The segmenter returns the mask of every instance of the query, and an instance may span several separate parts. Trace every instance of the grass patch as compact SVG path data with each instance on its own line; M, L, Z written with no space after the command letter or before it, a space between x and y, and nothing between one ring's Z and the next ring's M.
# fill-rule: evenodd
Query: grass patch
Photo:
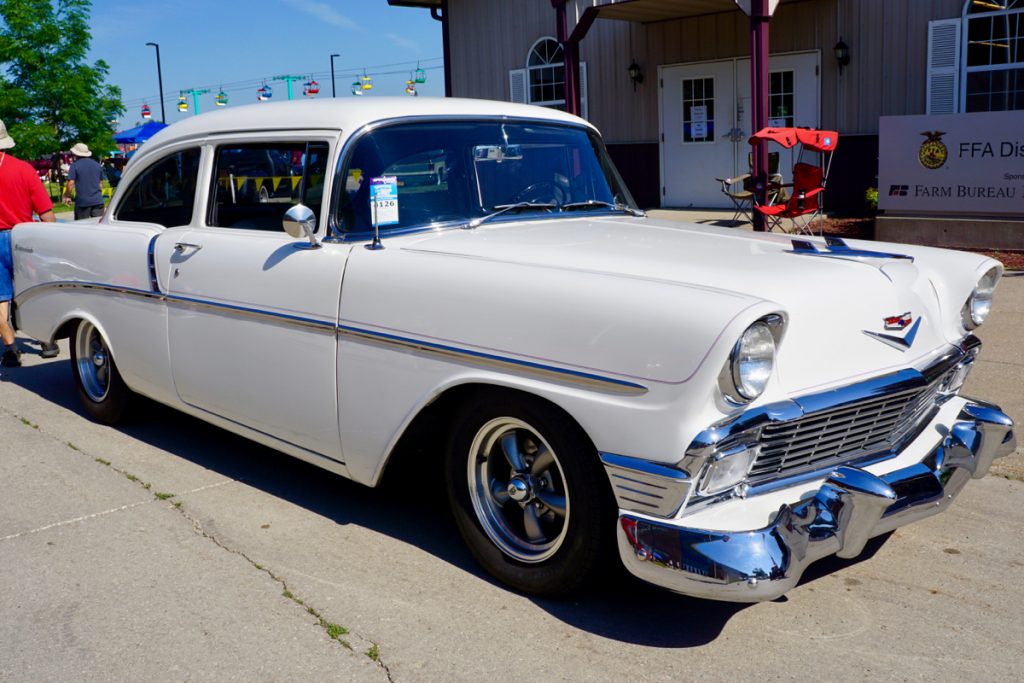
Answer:
M39 426L31 421L24 417L19 417L20 421L25 425L38 430Z
M349 633L348 629L342 626L327 621L322 618L320 618L321 625L325 630L328 636L332 639L336 640L349 649L352 649L351 644L340 637Z
M139 480L138 477L130 473L125 472L124 475L129 481L136 482Z
M167 500L174 497L176 495L172 493L162 492L155 492L154 495L156 499L163 500Z
M330 622L323 618L317 610L311 606L305 605L304 601L293 594L286 586L282 592L282 596L306 608L307 613L316 618L319 624L325 631L330 638L337 641L345 647L351 650L353 649L350 643L341 637L349 633L349 631L346 627ZM262 569L259 564L255 566ZM370 649L374 650L376 646Z
M98 457L94 458L95 461L106 466L110 466L111 465L111 461Z
M77 452L81 452L81 449L71 442L67 442L66 445L71 449Z
M368 657L373 661L376 662L379 660L380 652L378 644L373 644L364 654Z

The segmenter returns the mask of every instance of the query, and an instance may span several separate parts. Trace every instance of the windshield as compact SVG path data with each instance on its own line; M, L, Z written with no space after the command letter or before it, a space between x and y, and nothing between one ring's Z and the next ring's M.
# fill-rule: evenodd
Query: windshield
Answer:
M466 223L517 204L532 204L504 214L511 218L556 216L561 208L571 204L570 210L591 209L595 212L618 212L636 206L610 161L597 135L581 127L529 122L467 122L411 123L385 127L366 134L356 144L344 170L337 212L339 227L345 233L367 233L373 230L369 188L373 178L393 177L397 185L398 220L381 226L384 231L455 221Z

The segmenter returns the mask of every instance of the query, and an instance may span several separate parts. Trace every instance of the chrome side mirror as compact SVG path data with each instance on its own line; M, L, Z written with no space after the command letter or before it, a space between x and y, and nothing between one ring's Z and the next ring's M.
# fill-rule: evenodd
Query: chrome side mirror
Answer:
M316 217L314 212L309 208L301 204L296 204L287 210L283 218L283 228L288 235L296 239L308 238L309 242L308 248L316 248L321 247L314 233L316 226Z

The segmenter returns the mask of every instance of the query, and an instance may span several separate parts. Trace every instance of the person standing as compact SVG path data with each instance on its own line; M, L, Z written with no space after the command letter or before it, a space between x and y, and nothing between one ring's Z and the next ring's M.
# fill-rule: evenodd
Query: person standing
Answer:
M15 146L15 142L8 133L5 124L0 119L0 338L5 347L0 363L5 367L21 366L20 353L16 346L14 330L9 321L10 303L13 298L13 257L11 243L11 230L15 224L31 221L34 212L44 222L56 221L52 203L41 181L33 168L29 163L10 156L7 151ZM44 345L44 350L56 355L56 345Z
M69 206L72 201L71 197L73 189L75 193L74 206L74 216L76 220L85 218L101 216L104 210L104 202L102 192L103 171L101 165L91 158L92 153L84 143L76 143L70 150L75 159L68 172L68 181L64 194L64 203Z

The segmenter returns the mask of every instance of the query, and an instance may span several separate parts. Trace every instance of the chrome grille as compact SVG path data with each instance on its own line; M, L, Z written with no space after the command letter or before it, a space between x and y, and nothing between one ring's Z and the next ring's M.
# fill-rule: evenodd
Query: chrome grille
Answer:
M941 388L948 378L944 375L929 385L860 401L786 422L769 424L762 429L760 441L761 450L749 474L748 482L754 484L770 479L798 474L880 453L891 449L910 435L931 415Z

